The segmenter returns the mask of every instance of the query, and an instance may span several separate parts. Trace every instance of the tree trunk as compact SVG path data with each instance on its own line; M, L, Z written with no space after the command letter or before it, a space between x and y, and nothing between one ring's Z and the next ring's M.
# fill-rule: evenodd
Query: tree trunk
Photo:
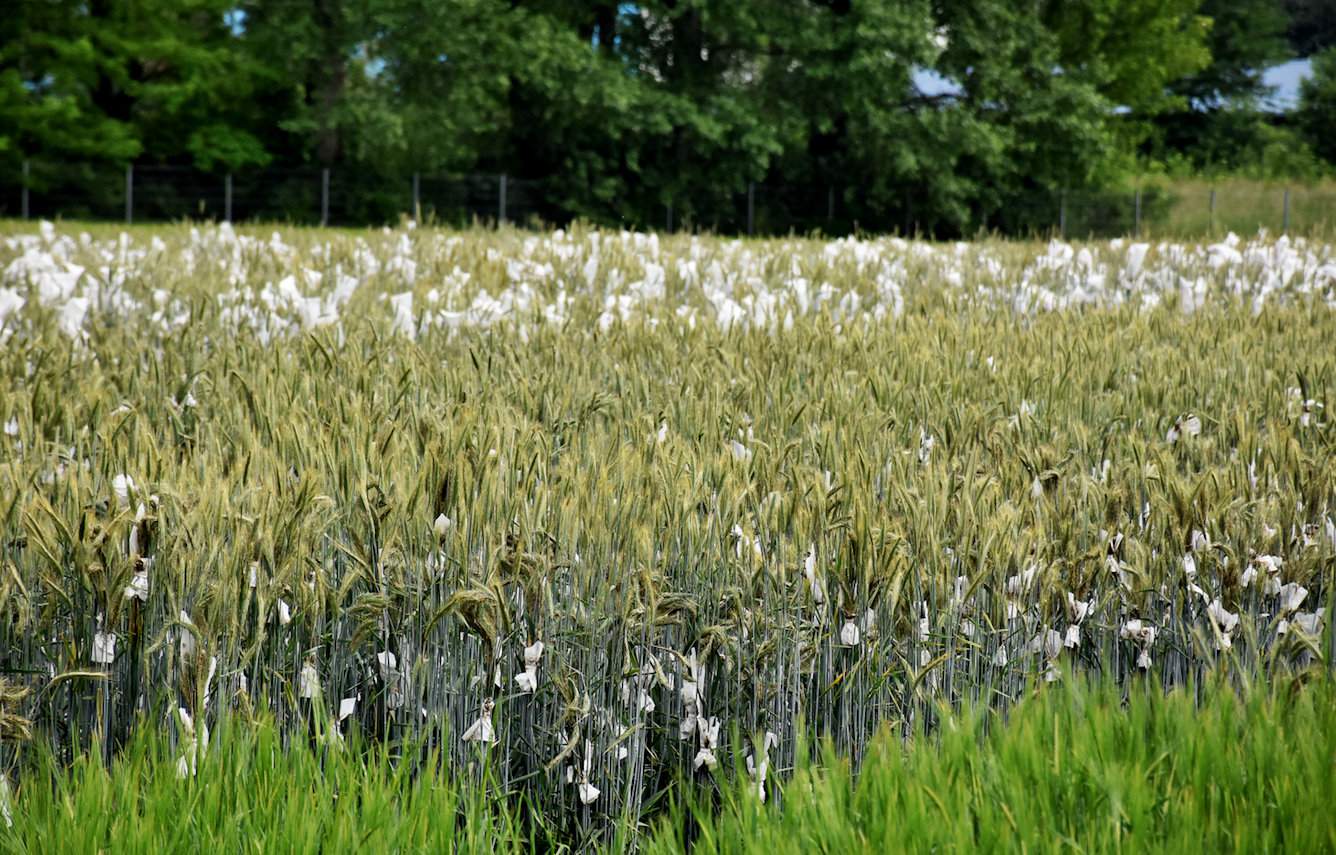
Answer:
M313 87L317 126L315 142L315 152L320 165L327 167L332 166L342 155L341 135L336 114L347 85L347 58L342 41L343 20L338 0L315 0L313 20L319 31L321 54L318 66L314 70L315 83Z

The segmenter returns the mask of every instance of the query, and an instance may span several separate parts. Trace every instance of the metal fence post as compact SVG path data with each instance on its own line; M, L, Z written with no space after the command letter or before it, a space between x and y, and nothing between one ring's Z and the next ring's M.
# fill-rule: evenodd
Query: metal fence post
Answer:
M330 171L328 167L322 168L321 179L321 205L320 224L322 227L328 225L329 203Z
M750 237L754 231L754 182L749 182L747 193L747 233Z
M508 178L507 174L503 173L499 175L498 225L505 223L507 218L507 192Z
M133 223L133 177L134 169L133 164L127 164L125 175L125 221L127 225Z
M1134 201L1135 208L1134 217L1134 235L1139 237L1141 233L1142 199L1141 192L1141 187L1135 188Z
M666 231L672 232L673 228L673 206L671 201L669 201L665 204L666 210Z
M232 210L233 188L232 174L230 172L225 175L224 190L224 221L230 223L233 217Z
M25 158L22 163L21 211L22 219L25 221L29 219L29 193L30 165L29 160Z
M412 176L412 203L413 219L416 223L421 220L420 211L420 186L419 173L414 172Z
M1215 232L1216 225L1215 220L1216 198L1216 189L1212 187L1209 194L1208 212L1209 216L1209 228L1212 234Z
M1282 233L1288 233L1290 226L1290 189L1286 187L1283 193L1283 218Z
M835 198L835 190L832 184L828 187L827 210L827 221L830 222L834 220Z
M1067 232L1067 192L1064 188L1060 194L1059 227L1060 238L1065 240Z

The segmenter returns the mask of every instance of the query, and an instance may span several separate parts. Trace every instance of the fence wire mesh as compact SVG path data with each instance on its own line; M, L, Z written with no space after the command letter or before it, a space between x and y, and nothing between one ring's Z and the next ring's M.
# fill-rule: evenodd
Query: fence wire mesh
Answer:
M707 196L624 206L642 213L605 216L580 211L562 180L490 174L416 174L397 180L355 169L271 168L222 175L185 166L137 165L132 168L107 164L56 162L33 159L0 171L0 218L65 219L148 222L195 221L278 222L308 225L363 226L393 223L407 216L451 226L505 222L522 226L563 225L582 216L608 225L663 231L702 231L742 235L888 233L934 237L956 237L988 232L1017 236L1113 237L1117 236L1176 237L1258 232L1328 235L1336 225L1336 185L1291 186L1257 181L1181 181L1114 190L1038 190L1012 194L993 214L971 217L971 225L943 232L918 220L912 189L895 198L870 195L860 183L791 183L775 178L762 182L741 182ZM607 210L620 211L615 199Z

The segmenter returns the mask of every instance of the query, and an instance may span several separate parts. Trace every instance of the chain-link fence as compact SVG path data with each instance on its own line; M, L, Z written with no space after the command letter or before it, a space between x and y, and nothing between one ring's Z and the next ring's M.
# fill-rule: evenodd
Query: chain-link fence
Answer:
M501 174L441 175L415 174L394 182L372 172L347 169L288 168L219 175L184 166L117 166L32 160L0 172L0 218L57 218L131 222L196 221L279 222L339 226L380 225L411 216L426 222L459 226L472 224L563 225L578 215L567 205L563 187L554 179L518 178ZM1336 228L1336 185L1293 186L1248 181L1152 183L1126 190L1036 191L1015 194L989 216L979 216L969 231L1024 236L1108 237L1119 236L1202 237L1233 231L1250 234L1262 228L1275 233L1326 235ZM615 224L629 228L756 235L882 233L933 236L953 236L920 221L911 191L896 198L872 195L859 183L819 185L772 180L739 184L735 190L681 204L665 203L651 216L621 215Z
M0 217L145 222L188 220L288 222L309 225L359 226L392 222L415 213L439 222L462 225L473 222L524 221L533 215L526 184L503 176L415 176L403 186L389 186L382 178L354 171L323 170L318 168L270 169L220 175L180 166L134 166L122 168L75 164L50 164L34 160L26 162L17 177L0 178Z

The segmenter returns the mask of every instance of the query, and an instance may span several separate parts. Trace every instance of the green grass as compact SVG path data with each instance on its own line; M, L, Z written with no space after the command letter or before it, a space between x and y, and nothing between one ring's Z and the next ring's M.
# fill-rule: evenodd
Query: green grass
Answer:
M1302 182L1270 182L1236 178L1214 181L1199 179L1176 179L1166 185L1171 200L1168 209L1160 218L1147 220L1147 232L1156 238L1186 238L1219 237L1231 232L1250 236L1263 228L1276 235L1284 233L1284 195L1288 189L1290 198L1289 233L1317 238L1329 237L1336 232L1336 181ZM1214 214L1211 208L1211 191L1215 194Z
M1141 192L1140 239L1214 241L1233 233L1247 238L1264 230L1271 235L1314 240L1328 240L1336 231L1336 180L1282 182L1229 177L1215 179L1150 176L1104 190L1073 190L1052 200L1053 233L1057 233L1063 205L1067 238L1138 236L1136 195ZM1285 212L1285 194L1289 194L1288 227Z
M1336 792L1336 693L1329 678L1304 687L1293 681L1243 692L1216 684L1164 694L1143 684L1125 691L1107 685L1051 687L1018 704L1005 722L980 709L944 716L942 727L904 745L897 734L882 732L855 776L846 759L826 744L814 760L800 754L796 773L771 775L768 804L761 804L743 771L737 783L679 791L678 800L636 844L645 852L737 853L935 851L1183 851L1323 852L1336 846L1330 811ZM405 758L352 740L339 749L283 739L271 721L221 732L193 779L178 780L172 748L153 729L146 729L108 766L85 757L70 768L46 754L13 799L13 828L0 828L0 851L21 853L239 851L513 852L571 850L593 842L545 824L523 805L486 787L453 782L436 755L411 753ZM599 848L622 851L633 838L627 825Z
M698 853L801 853L1026 851L1031 852L1328 852L1336 848L1336 825L1330 814L1336 794L1336 692L1328 678L1306 688L1286 682L1272 692L1260 689L1239 699L1232 688L1202 687L1197 698L1188 690L1163 694L1140 685L1127 692L1076 687L1039 693L1016 708L1004 726L979 713L949 716L933 735L919 734L907 750L894 734L882 733L856 776L841 756L826 749L819 764L804 764L783 789L782 805L762 805L750 789L729 788L714 810L698 801L659 824L646 852L679 852L688 841Z
M460 788L447 780L435 755L425 753L420 760L393 758L385 749L352 741L342 748L317 748L303 740L288 743L271 721L251 726L233 726L220 734L198 766L195 778L178 779L176 758L162 732L148 727L107 766L89 754L68 767L49 754L43 755L14 796L14 827L0 830L0 851L30 853L131 852L355 852L528 851L532 832L519 828L515 812L491 803L483 787Z

